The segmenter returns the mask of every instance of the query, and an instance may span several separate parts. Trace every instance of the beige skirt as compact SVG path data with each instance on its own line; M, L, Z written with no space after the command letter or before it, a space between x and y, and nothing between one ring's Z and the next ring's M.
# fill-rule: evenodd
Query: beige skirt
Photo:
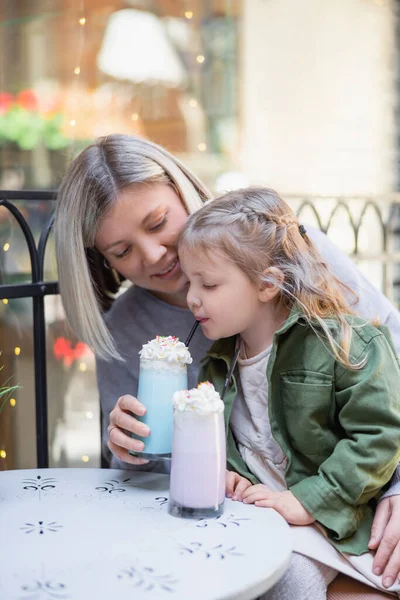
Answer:
M330 544L324 533L320 530L318 525L310 525L308 526L291 526L293 538L293 550L298 553L313 559L370 586L386 592L390 592L396 597L400 597L400 583L396 582L391 588L385 588L382 583L382 576L377 576L373 574L372 567L374 552L368 552L358 556L340 552Z

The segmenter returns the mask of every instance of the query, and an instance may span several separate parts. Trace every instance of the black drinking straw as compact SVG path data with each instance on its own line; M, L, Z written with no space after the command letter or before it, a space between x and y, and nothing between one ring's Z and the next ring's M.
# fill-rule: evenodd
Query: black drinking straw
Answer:
M229 384L229 382L233 373L239 354L240 348L239 344L238 346L233 357L226 377L221 395L221 400L223 400L225 394Z
M190 331L190 332L185 342L185 346L188 347L193 336L200 322L201 321L196 320Z

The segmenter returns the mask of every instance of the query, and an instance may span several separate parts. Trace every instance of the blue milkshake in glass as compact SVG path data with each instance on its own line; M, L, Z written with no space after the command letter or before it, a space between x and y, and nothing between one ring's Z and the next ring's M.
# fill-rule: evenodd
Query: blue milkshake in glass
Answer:
M135 456L157 460L171 458L173 421L173 396L176 391L187 389L187 367L192 361L188 348L174 336L158 336L145 344L140 352L140 367L138 391L138 399L146 408L145 415L137 418L150 427L150 435L146 438L142 438L134 434L131 436L144 442L145 447L143 452L129 452Z

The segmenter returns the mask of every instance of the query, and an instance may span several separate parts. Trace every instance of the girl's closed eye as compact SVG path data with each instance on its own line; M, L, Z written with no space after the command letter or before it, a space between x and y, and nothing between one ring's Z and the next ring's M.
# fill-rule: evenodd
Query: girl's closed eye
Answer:
M217 286L217 284L207 285L208 284L203 284L203 287L208 290L211 290L216 288Z

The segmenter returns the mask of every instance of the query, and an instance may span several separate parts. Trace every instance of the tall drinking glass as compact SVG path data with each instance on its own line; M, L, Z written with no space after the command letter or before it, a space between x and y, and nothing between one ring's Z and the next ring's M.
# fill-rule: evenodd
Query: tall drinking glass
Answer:
M225 496L226 470L226 443L224 419L224 406L213 386L207 382L192 390L177 393L174 397L174 422L169 503L169 512L172 516L191 518L205 518L216 517L222 514Z
M171 459L173 419L173 397L175 392L187 388L187 365L192 362L189 351L179 339L172 336L156 336L158 337L145 344L140 352L140 366L138 392L137 396L139 401L146 407L146 414L137 418L150 427L150 435L146 438L142 438L134 434L131 436L143 441L145 445L144 452L129 452L135 456L156 460Z

